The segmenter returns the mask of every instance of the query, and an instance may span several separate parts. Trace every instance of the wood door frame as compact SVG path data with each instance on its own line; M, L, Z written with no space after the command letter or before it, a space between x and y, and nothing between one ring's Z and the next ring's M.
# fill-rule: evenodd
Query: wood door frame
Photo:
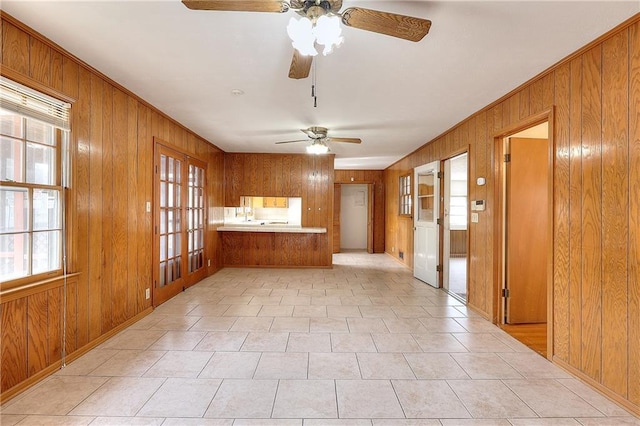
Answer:
M371 181L356 181L352 182L334 182L334 201L333 212L339 219L341 212L341 189L342 185L367 185L368 196L367 201L367 253L372 254L374 253L375 245L374 233L375 227L375 207L374 203L375 189L375 182ZM332 253L340 253L340 245L341 223L340 223L336 233L335 223L334 221L332 240ZM336 192L339 192L340 197L336 197ZM338 245L338 249L336 252L336 240ZM338 191L335 191L336 186L340 188Z
M493 223L494 227L493 236L494 253L493 260L494 281L493 286L493 323L499 325L503 323L504 313L504 308L501 302L502 297L501 293L505 278L504 274L505 262L505 245L503 227L506 219L504 211L505 205L503 190L505 184L504 149L504 139L529 128L547 122L548 126L548 207L547 211L548 219L548 230L549 240L547 250L547 269L546 273L547 295L547 359L552 360L553 354L553 258L554 245L553 238L554 217L553 212L554 206L553 202L554 196L553 186L555 141L554 137L555 109L551 108L505 128L493 135L494 161L494 197L495 203Z
M470 251L470 181L470 163L469 159L470 147L466 146L450 153L448 157L442 160L441 159L440 169L443 173L445 169L445 162L461 155L467 154L467 215L466 262L466 286L467 298L464 303L468 305L469 291ZM441 178L440 193L440 218L442 221L442 225L440 229L440 260L442 268L442 272L439 278L439 287L444 289L444 210L445 206L444 193L446 175L443 180Z

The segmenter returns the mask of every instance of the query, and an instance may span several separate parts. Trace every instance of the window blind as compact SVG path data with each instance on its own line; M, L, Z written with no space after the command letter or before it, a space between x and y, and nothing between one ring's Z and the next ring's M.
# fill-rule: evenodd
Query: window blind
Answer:
M0 76L0 107L27 117L38 120L68 131L70 130L70 104L41 93L6 78Z

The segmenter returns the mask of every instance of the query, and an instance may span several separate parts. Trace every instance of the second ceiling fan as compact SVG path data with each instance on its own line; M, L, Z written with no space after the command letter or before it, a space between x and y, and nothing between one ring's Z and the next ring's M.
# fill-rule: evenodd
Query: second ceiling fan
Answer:
M329 21L323 18L338 17L344 26L365 30L416 42L421 40L429 31L431 25L431 21L424 19L357 7L350 7L341 12L343 0L182 0L186 7L196 10L231 11L264 12L282 13L292 10L308 20L305 30L310 31L308 36L302 35L302 42L313 45L314 41L324 45L320 35L314 40L317 24L321 21ZM288 77L295 79L300 79L308 77L314 56L303 54L295 47ZM341 43L340 30L334 23L328 30L336 36L335 43ZM294 40L294 45L300 43Z

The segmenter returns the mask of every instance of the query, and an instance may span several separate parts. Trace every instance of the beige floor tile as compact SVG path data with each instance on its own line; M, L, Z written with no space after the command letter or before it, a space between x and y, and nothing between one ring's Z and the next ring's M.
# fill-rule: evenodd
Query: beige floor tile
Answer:
M640 419L636 417L630 416L625 417L598 418L579 418L577 419L580 424L586 426L640 426Z
M247 305L250 303L253 298L253 296L225 296L220 300L219 304L226 305Z
M426 379L430 380L437 379L469 379L469 377L456 361L447 353L405 353L405 358L415 375L419 379Z
M308 332L310 328L310 318L276 317L273 322L271 327L270 332Z
M398 297L392 296L370 296L369 298L373 306L374 305L382 305L387 306L400 305L401 303L400 299Z
M149 330L187 330L193 326L199 319L201 317L195 316L185 316L171 315L166 317L152 326Z
M263 353L256 369L254 376L255 379L307 379L309 353L282 353L274 352L272 353Z
M435 306L431 299L427 297L423 296L400 296L399 299L402 304L409 306L431 307Z
M304 426L371 426L372 424L371 420L367 419L304 419Z
M278 382L277 380L231 380L225 379L220 386L218 391L206 412L204 417L211 418L261 418L266 419L270 418L276 393Z
M369 306L361 306L359 307L361 314L363 318L367 318L396 319L397 317L395 313L390 306L373 305Z
M108 378L102 377L55 376L44 381L33 388L15 398L2 406L2 414L49 415L65 415L99 388L105 384Z
M194 378L198 376L213 354L213 352L197 351L169 351L148 370L144 375L146 377L161 377Z
M440 419L441 424L444 426L512 426L511 420L503 419ZM535 419L522 419L525 420L537 420ZM523 426L527 424L526 421Z
M291 317L293 313L293 306L281 305L276 306L268 305L264 305L258 314L259 317Z
M471 352L513 352L513 349L501 342L489 333L453 333L453 336Z
M198 377L203 378L241 379L248 379L252 378L255 372L261 353L257 352L216 352L211 358Z
M336 296L312 296L311 301L311 305L328 306L340 306L342 305L340 297Z
M0 424L4 426L14 426L26 417L28 416L24 415L18 415L4 414L0 413Z
M279 418L277 419L237 419L233 422L233 426L303 426L303 419L285 419Z
M414 334L413 336L424 352L468 352L467 348L457 339L451 333L424 333L420 334Z
M284 352L286 349L289 333L278 333L274 332L268 333L261 333L249 333L244 343L241 348L242 351L274 352Z
M163 424L166 418L162 417L127 417L105 416L100 416L95 418L91 423L91 426L159 426Z
M194 350L199 351L239 351L248 336L248 333L232 332L208 332L207 334L197 346Z
M335 389L335 385L333 380L281 380L279 384L275 402L273 410L272 417L279 418L337 418L337 409Z
M330 333L290 333L288 343L286 350L288 352L331 352L331 348Z
M260 311L262 306L258 305L231 305L225 312L222 316L235 317L254 317L258 315Z
M110 379L99 389L93 393L68 414L75 415L116 416L134 416L138 411L160 387L163 383L165 379L155 378L132 378L115 377Z
M281 304L282 296L254 296L250 302L249 301L249 305L259 305L266 306L264 305L272 306L276 306Z
M410 380L393 380L392 383L401 405L407 418L466 418L471 416L463 404L449 386L446 381L440 380L424 380L420 381Z
M386 333L389 331L386 326L383 320L379 318L347 318L347 322L351 333Z
M141 376L164 355L166 351L121 350L105 362L90 373L91 376L132 376L137 377Z
M273 289L270 294L272 296L297 296L299 291L299 290L295 289L291 289L283 288L282 289L278 288L279 289Z
M77 359L71 362L66 364L66 366L54 374L59 376L72 375L80 376L87 375L105 362L119 352L119 350L111 349L100 349L96 348Z
M427 331L423 325L418 319L414 318L404 318L402 319L384 319L384 322L390 333L423 333Z
M530 353L501 353L497 355L517 371L525 378L570 378L570 375L556 366L546 359L538 354L529 352Z
M558 379L557 381L564 386L572 391L601 412L608 416L623 417L630 415L627 411L596 391L577 379L573 378L567 379Z
M420 306L406 306L403 305L399 306L392 306L390 307L394 313L397 318L423 318L429 316L424 309Z
M423 307L427 313L433 317L438 317L457 318L466 317L466 315L453 307L449 306L435 306L431 307L429 306Z
M271 288L248 288L242 294L242 296L267 297L271 296Z
M362 418L366 419L379 418L389 419L394 418L405 418L403 411L399 403L393 388L389 380L336 380L336 387L339 418Z
M337 332L349 332L348 326L345 318L310 318L310 332L330 332L328 333Z
M447 382L452 388L474 418L482 418L537 417L535 413L502 382L497 380L449 380Z
M372 337L376 346L378 352L422 352L421 348L411 334L406 334L376 333L372 333Z
M505 424L515 426L578 426L583 424L574 419L570 418L512 418ZM594 424L598 426L603 426L602 418L598 418L599 422ZM617 422L612 425L618 426L622 424Z
M507 363L495 354L491 353L452 353L451 355L472 379L513 379L522 378L522 375L520 374Z
M327 317L327 307L325 306L299 305L294 307L293 317L319 318L320 317Z
M149 350L193 350L198 343L204 338L207 333L204 331L168 331L149 348Z
M94 417L90 416L51 416L31 415L25 417L19 424L22 426L55 426L59 425L64 426L75 426L88 425L94 421Z
M231 305L214 304L212 303L210 304L202 304L198 305L193 309L189 313L189 315L200 316L220 316L224 314L226 310L228 310Z
M190 418L168 417L161 426L232 426L234 422L234 419L224 419L202 418Z
M228 317L208 316L204 316L188 330L193 331L229 331L235 322L238 317Z
M377 352L376 348L370 333L331 333L332 352Z
M362 316L361 312L358 306L351 305L353 306L327 306L327 316L330 318L337 318L341 319L344 318L361 318Z
M499 327L483 319L471 318L454 318L455 321L463 327L467 331L471 333L491 333L502 332Z
M236 320L230 331L235 332L268 332L271 327L274 319L273 317L241 317Z
M281 305L302 306L310 305L311 303L311 296L283 296L281 301Z
M170 416L189 417L202 417L207 409L222 381L214 379L193 379L169 378L162 385L140 410L137 415L139 416L166 417Z
M314 288L319 284L312 284L313 288L309 289L303 289L299 290L299 296L308 296L312 298L317 297L326 297L326 290L324 289L318 288Z
M428 332L433 332L464 333L468 331L465 328L453 318L435 318L431 317L423 318L419 318L419 319L427 331Z
M358 353L357 357L363 379L416 379L408 363L402 354L396 353Z
M538 379L534 380L504 380L504 383L541 417L601 417L604 415L597 410L583 399L556 381L551 379Z
M308 379L340 379L345 380L361 378L360 368L357 359L356 354L352 353L309 353Z
M127 329L108 340L99 347L102 349L137 349L144 350L148 348L167 332L163 330L143 330Z
M355 306L366 305L364 306L372 305L372 303L368 296L354 296L348 297L341 297L341 299L342 305L347 306L351 305Z

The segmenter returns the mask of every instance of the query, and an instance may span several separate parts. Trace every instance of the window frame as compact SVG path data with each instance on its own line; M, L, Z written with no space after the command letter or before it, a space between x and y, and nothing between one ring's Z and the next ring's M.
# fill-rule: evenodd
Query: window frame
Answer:
M412 172L398 176L399 178L398 213L400 217L409 217L409 218L413 216L413 205Z
M20 233L29 234L28 270L26 275L0 282L0 292L33 284L43 283L60 277L64 274L65 238L67 237L65 227L67 213L64 207L66 200L66 192L63 185L63 146L69 142L70 132L61 129L50 123L43 123L52 127L53 135L52 145L48 145L41 142L27 140L27 124L28 120L40 121L16 112L11 112L22 119L23 134L19 137L0 133L3 138L18 141L22 144L23 157L22 161L23 175L20 181L6 180L0 181L0 188L25 188L28 193L29 212L28 229ZM26 152L28 144L35 144L53 148L55 165L54 169L53 184L31 183L27 182L27 157ZM44 231L59 231L59 237L58 248L59 264L58 268L34 274L33 269L33 234ZM57 227L44 230L34 230L34 199L33 194L36 189L45 189L59 192L58 214L60 219ZM17 232L6 232L2 235L13 234Z

